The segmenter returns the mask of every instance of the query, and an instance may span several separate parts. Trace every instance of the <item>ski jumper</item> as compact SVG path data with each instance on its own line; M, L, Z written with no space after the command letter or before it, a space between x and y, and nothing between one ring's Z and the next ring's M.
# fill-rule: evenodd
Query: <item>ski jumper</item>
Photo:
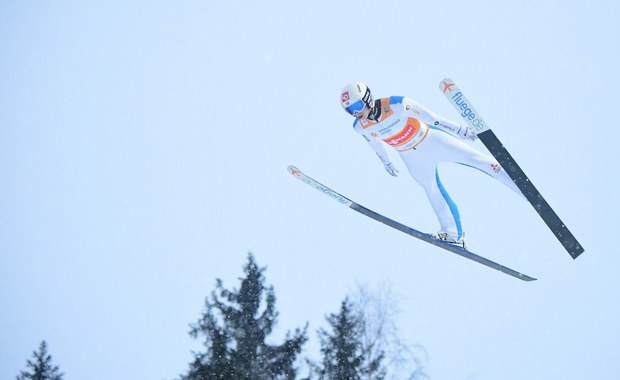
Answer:
M353 125L355 131L362 134L384 164L391 162L386 146L389 145L399 153L413 179L423 187L439 222L441 230L457 240L463 237L463 231L457 206L452 200L440 180L437 168L438 164L444 162L452 162L475 168L500 181L521 196L521 192L495 159L491 156L478 151L462 141L459 134L462 128L466 128L432 113L422 106L409 98L397 96L375 100L375 105L367 119L363 121L356 119Z

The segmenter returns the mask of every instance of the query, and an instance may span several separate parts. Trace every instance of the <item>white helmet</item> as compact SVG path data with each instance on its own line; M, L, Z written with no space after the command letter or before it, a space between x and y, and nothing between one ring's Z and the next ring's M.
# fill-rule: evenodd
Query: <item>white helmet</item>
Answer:
M346 85L341 92L341 105L349 114L353 115L357 112L361 112L365 106L372 108L374 101L370 90L367 85L358 82Z

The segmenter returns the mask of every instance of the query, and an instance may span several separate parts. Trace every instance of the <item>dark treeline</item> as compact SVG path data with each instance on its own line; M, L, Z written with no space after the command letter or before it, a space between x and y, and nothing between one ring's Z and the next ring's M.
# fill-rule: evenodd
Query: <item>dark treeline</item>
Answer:
M394 303L389 294L373 295L363 288L356 294L344 298L338 311L326 316L327 327L317 331L320 344L320 360L300 357L308 338L308 324L288 332L282 342L271 344L266 342L277 324L276 294L273 287L266 285L264 273L266 268L260 268L252 254L248 254L247 262L243 267L244 277L240 278L240 288L227 289L219 278L216 282L215 288L205 301L205 308L198 320L190 325L190 336L203 342L205 352L192 352L193 357L185 371L179 376L178 380L380 380L399 379L410 380L427 378L420 360L407 345L400 342L393 318ZM17 380L63 380L63 375L57 366L52 365L52 357L47 351L47 343L43 341L31 360L27 360L27 369L17 376Z

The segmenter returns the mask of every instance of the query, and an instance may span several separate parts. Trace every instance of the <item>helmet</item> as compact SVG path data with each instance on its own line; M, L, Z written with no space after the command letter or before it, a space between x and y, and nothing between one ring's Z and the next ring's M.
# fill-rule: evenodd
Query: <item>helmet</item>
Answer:
M363 83L358 82L346 85L341 92L341 105L349 114L354 115L355 112L361 112L365 106L372 108L374 101L370 89Z

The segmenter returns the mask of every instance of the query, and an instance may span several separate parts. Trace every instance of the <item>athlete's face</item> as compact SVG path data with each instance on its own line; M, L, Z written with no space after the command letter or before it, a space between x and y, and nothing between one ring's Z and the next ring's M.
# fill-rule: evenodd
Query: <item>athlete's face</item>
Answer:
M368 106L364 106L364 108L359 112L355 112L354 116L359 120L362 121L366 120L371 110Z

